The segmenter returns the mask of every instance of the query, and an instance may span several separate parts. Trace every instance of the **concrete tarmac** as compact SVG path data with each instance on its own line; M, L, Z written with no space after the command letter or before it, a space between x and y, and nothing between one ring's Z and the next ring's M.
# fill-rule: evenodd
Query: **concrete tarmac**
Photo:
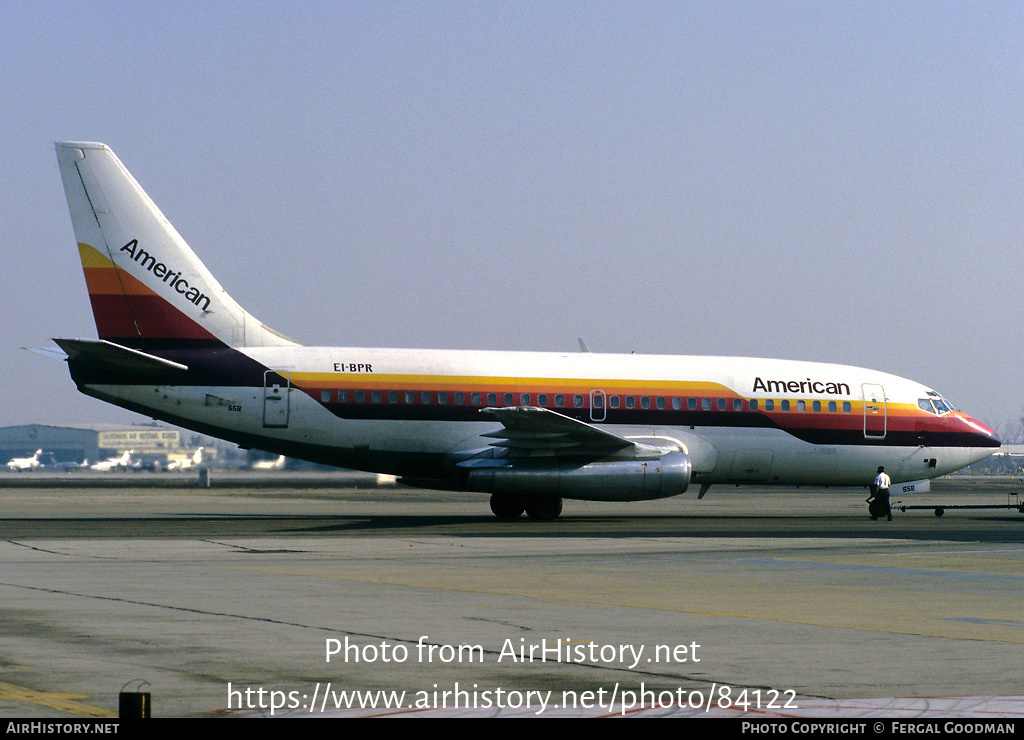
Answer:
M712 488L707 497L616 504L569 501L555 522L499 522L490 515L485 495L395 489L337 488L327 481L263 478L225 488L148 487L158 476L128 475L115 486L77 485L73 476L60 487L35 487L11 473L0 477L0 713L4 717L115 716L121 687L151 692L153 716L448 715L995 717L1024 717L1023 516L1015 510L950 510L941 519L926 511L896 512L893 522L869 520L863 490ZM904 503L1005 503L1024 488L1014 479L950 479L933 482L932 492Z

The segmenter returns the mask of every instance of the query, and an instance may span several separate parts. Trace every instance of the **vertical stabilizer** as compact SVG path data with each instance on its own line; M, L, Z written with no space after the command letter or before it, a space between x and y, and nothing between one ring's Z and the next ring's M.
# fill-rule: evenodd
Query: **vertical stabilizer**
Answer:
M229 296L111 150L105 144L86 142L58 142L55 146L99 337L119 344L137 348L223 346L280 346L296 344L257 321Z

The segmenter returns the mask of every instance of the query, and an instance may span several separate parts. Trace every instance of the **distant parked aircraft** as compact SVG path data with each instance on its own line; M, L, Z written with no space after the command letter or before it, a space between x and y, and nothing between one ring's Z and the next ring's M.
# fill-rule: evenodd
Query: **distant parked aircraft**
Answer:
M202 453L203 447L199 447L192 456L172 461L167 464L166 470L170 471L181 470L186 470L202 462Z
M91 470L103 472L109 472L115 470L123 470L128 469L131 465L131 460L132 450L128 450L120 456L112 457L89 466Z
M284 468L286 460L286 455L280 455L277 459L271 460L258 460L253 463L251 467L254 470L280 470Z
M14 457L6 464L9 470L20 472L26 470L34 470L40 468L42 464L39 459L42 453L42 449L37 449L33 456L27 457Z

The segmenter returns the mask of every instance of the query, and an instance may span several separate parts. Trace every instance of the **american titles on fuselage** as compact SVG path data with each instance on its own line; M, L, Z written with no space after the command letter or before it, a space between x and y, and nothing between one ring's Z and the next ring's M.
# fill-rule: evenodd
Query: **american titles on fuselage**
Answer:
M803 381L791 380L765 380L756 376L753 385L753 392L776 393L780 394L787 393L793 394L797 393L806 394L813 393L827 395L852 395L848 383L813 381L809 378Z

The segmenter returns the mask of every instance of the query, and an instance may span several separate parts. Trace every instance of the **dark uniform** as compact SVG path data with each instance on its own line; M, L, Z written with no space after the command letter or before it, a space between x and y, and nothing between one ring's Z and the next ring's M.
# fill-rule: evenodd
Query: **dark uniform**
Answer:
M869 512L873 520L883 516L892 522L892 515L890 501L890 491L891 479L884 471L884 467L879 466L876 477L872 486L872 496L868 499L869 505Z

